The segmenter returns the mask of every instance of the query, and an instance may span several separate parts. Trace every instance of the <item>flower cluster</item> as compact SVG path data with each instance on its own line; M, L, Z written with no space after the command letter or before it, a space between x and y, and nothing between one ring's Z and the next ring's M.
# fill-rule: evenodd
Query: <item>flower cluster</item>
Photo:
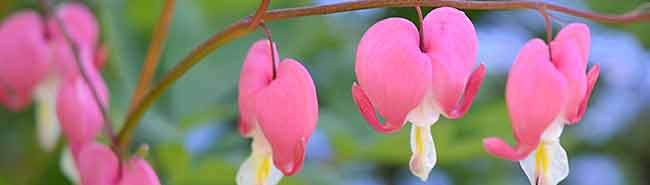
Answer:
M27 107L31 102L35 101L37 114L36 118L39 140L44 149L50 151L55 147L61 129L68 142L81 183L85 185L135 184L144 185L154 185L159 184L157 177L147 162L135 157L122 166L112 151L106 146L96 143L95 139L104 126L105 122L100 106L108 107L108 90L101 75L100 69L106 59L105 50L99 46L99 29L95 18L88 8L80 4L62 4L51 17L41 17L35 12L27 10L16 13L5 20L0 27L0 103L9 110L20 111ZM87 80L83 78L81 70L87 73ZM118 170L122 171L122 178L118 178ZM72 44L78 52L73 51ZM98 103L93 96L97 96Z
M372 128L382 133L390 133L400 130L407 122L411 123L411 148L412 156L409 164L411 172L425 181L437 160L435 147L430 128L438 120L440 115L450 119L460 118L467 112L479 90L486 71L482 63L472 72L476 59L478 46L476 32L469 18L462 12L453 8L443 7L432 10L422 21L420 30L411 22L402 18L390 18L382 20L370 27L362 37L356 52L355 72L358 81L352 84L352 94L359 111ZM589 47L589 30L584 24L570 24L563 29L549 46L539 39L534 39L524 46L514 64L508 80L506 97L516 139L519 143L514 150L500 139L489 138L484 141L487 151L493 155L512 160L520 160L522 168L529 177L531 184L540 185L556 185L568 175L568 166L566 153L559 144L560 133L565 124L577 123L585 112L589 97L599 74L599 67L595 66L585 76ZM246 137L253 137L252 154L241 166L237 179L239 185L250 185L277 184L283 175L291 175L300 169L304 153L304 146L315 127L318 110L315 89L309 74L299 62L288 59L277 65L276 50L266 39L255 43L250 50L244 62L239 84L240 132ZM384 118L385 123L380 123L377 113ZM274 70L279 66L277 79Z

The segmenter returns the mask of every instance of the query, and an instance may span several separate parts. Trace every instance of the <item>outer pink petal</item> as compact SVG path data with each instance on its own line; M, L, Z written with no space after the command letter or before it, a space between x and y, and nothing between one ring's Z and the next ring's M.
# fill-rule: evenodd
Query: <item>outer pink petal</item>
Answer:
M269 40L260 40L253 44L253 46L249 49L247 57L246 57L240 74L239 89L239 96L238 98L240 115L239 124L240 132L242 136L249 137L256 126L254 125L255 117L255 98L261 89L267 86L271 83L273 76L271 54ZM274 46L275 57L275 61L279 61L277 51Z
M580 104L580 106L577 113L572 117L568 117L569 124L573 123L574 124L580 121L586 111L587 106L594 87L595 87L597 80L599 75L600 67L599 65L594 65L588 73L587 76L587 81L588 85L587 87L587 91L584 98Z
M383 126L379 126L365 116L366 118L376 130L384 133L395 131L402 127L405 122L406 115L414 108L421 103L431 80L431 67L429 59L422 53L419 47L419 34L417 28L408 20L400 18L390 18L381 21L369 28L362 38L357 49L355 71L360 88L359 92L363 92L371 105L385 118L386 122ZM370 107L363 108L360 104L360 109L370 110ZM355 99L361 97L355 95ZM358 104L360 100L355 100Z
M101 111L97 105L89 88L81 77L75 78L64 78L61 85L57 99L57 115L64 133L71 143L85 143L93 141L102 128L104 124ZM91 81L98 93L103 105L108 106L108 91L101 77L96 70L89 70Z
M484 148L491 154L508 160L517 161L522 160L528 156L537 146L537 145L519 143L512 149L507 143L502 140L498 138L490 137L492 138L487 138L483 140Z
M533 39L526 44L517 57L513 65L507 82L506 97L509 112L512 122L513 132L518 143L515 149L509 148L503 141L496 139L489 139L484 142L486 149L491 153L496 156L513 160L518 160L527 155L531 151L530 147L535 148L538 144L543 131L559 116L562 109L566 104L568 88L567 83L560 72L555 69L549 59L548 48L546 44L541 40L537 39Z
M573 23L565 27L560 31L555 39L551 44L552 61L556 67L564 76L568 80L569 90L568 102L563 113L566 119L572 118L576 118L580 112L581 105L586 95L587 89L587 78L585 74L589 52L590 44L590 35L588 27L583 24L577 24Z
M509 113L513 123L513 128L518 142L529 144L536 144L543 131L559 116L562 107L566 105L567 95L568 90L567 83L560 72L555 69L548 57L548 48L542 40L535 39L528 42L521 51L512 67L507 83L506 97Z
M114 185L117 180L118 172L118 159L112 151L107 147L103 145L95 143L90 143L83 146L79 155L77 162L82 184L85 185Z
M476 32L471 21L463 12L453 8L443 7L432 10L424 19L424 30L423 34L425 52L431 58L432 66L432 88L435 104L439 105L447 117L452 117L452 113L458 106L461 102L464 92L476 94L480 83L476 87L476 91L465 91L468 80L473 67L476 61L477 51L477 39ZM474 98L469 98L469 105Z
M71 38L71 40L85 49L93 49L96 47L99 33L98 25L95 17L89 9L85 5L77 3L66 3L58 7L56 14L66 28L66 30ZM48 25L54 40L60 40L64 39L62 32L55 20L56 19L50 18Z
M456 119L462 117L468 111L472 104L474 99L477 94L479 90L486 73L486 69L484 64L480 64L480 65L472 74L465 88L462 99L451 111L452 112L447 113L448 118L452 119Z
M120 185L160 185L159 179L155 172L146 160L137 158L133 159L127 164L123 166L123 176L119 184Z
M304 158L304 154L307 141L316 127L318 115L318 105L315 87L312 79L309 73L301 64L294 60L290 59L286 59L278 66L277 76L268 87L262 90L256 98L256 110L260 128L271 145L273 153L273 161L276 167L286 175L290 176L301 169Z
M357 106L359 111L372 128L380 132L385 133L389 133L400 130L403 124L381 124L377 117L373 106L369 99L361 87L357 83L353 83L352 88L352 94L354 101Z
M0 27L0 103L9 109L15 111L21 110L30 104L32 93L37 84L47 75L49 68L48 54L49 52L47 43L45 39L45 30L41 19L35 12L29 11L24 11L15 14L7 18Z

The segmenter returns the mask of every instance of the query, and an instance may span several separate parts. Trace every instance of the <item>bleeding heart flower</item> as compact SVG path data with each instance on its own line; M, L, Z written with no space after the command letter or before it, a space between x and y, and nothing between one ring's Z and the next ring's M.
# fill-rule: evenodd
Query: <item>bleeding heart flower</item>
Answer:
M38 139L44 150L51 151L56 145L60 132L59 124L56 114L56 99L59 83L63 74L74 76L78 75L78 70L71 50L65 40L61 31L58 27L55 19L51 17L46 25L36 13L29 11L24 11L11 16L5 21L0 29L0 58L0 102L11 110L16 111L23 109L31 102L32 94L35 101ZM57 10L57 16L61 19L70 35L72 41L80 46L80 54L83 61L87 65L93 65L100 66L105 62L106 56L104 49L97 49L95 45L98 39L98 30L95 18L85 6L80 4L71 3L61 5Z
M160 185L158 177L147 161L136 156L134 157L126 163L122 165L122 175L120 179L118 172L119 166L118 159L112 151L108 147L96 143L84 144L80 153L79 152L78 164L82 185Z
M485 74L485 68L482 63L472 74L472 68L476 61L477 47L476 33L471 22L462 11L452 8L444 7L433 10L424 18L422 39L414 23L402 18L389 18L381 21L370 27L361 40L357 49L355 70L358 83L353 84L352 91L355 102L363 116L375 130L384 133L396 132L408 121L412 122L411 137L411 149L413 153L410 163L410 168L412 173L425 180L436 162L435 146L429 129L438 119L440 114L451 119L461 118L471 105ZM381 124L375 114L375 108L387 123ZM422 49L419 40L423 40Z
M512 122L513 132L517 141L516 147L512 148L499 138L488 138L484 140L484 146L489 153L499 157L515 161L519 160L522 168L529 178L531 184L542 185L554 185L565 179L569 172L568 162L566 152L560 145L559 138L565 125L577 123L583 116L591 93L599 75L599 66L595 65L585 76L590 43L589 28L583 24L570 24L561 30L549 47L541 39L533 39L524 46L515 60L508 78L506 93L506 98L509 112Z
M32 95L38 84L47 75L49 68L49 50L45 32L45 27L42 22L40 17L34 12L30 11L24 11L15 14L7 18L0 27L0 103L12 111L20 111L30 104Z
M318 114L318 103L314 83L307 70L298 62L292 59L285 59L280 63L274 65L277 69L277 77L273 77L273 61L279 61L271 58L271 47L268 40L262 40L255 43L249 51L243 65L239 83L240 131L244 137L253 137L252 154L242 165L238 173L237 184L276 184L282 176L281 172L285 175L290 176L301 169L304 158L306 144L316 126ZM275 167L271 166L272 162Z
M84 144L89 142L93 142L105 123L104 122L101 110L96 103L91 90L84 80L79 77L70 79L66 77L61 83L57 99L57 114L65 136L68 138L73 154L79 151L79 147ZM103 106L108 107L108 92L103 80L97 70L87 69L92 86L97 90L97 94ZM91 65L86 68L92 68Z

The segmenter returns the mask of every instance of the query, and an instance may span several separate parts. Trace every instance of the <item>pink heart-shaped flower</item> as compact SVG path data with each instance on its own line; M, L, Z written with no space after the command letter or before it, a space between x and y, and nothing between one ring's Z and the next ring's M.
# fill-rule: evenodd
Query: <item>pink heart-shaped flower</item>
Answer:
M73 77L62 79L57 99L57 114L64 134L73 146L94 141L97 135L103 127L104 122L101 110L98 106L94 98L91 90L84 80L79 76L75 78ZM89 66L87 71L90 78L90 82L94 87L103 106L108 107L108 91L106 86L98 71L91 66Z
M555 120L567 123L574 123L580 120L585 111L589 98L599 74L598 64L585 75L589 46L589 31L585 24L570 24L561 30L556 38L551 44L550 48L541 39L534 39L530 41L522 48L513 65L508 78L506 93L506 99L514 133L517 144L513 149L499 138L488 138L484 140L484 145L487 151L496 156L512 160L521 160L528 156L539 144L542 135Z
M316 127L318 115L318 105L314 83L308 71L298 62L292 59L284 59L277 67L276 79L273 79L273 72L270 46L268 40L263 40L255 43L251 48L243 66L240 81L240 113L241 117L240 126L243 135L248 135L255 127L255 122L271 145L274 165L288 177L301 169L304 158L304 154L307 141Z
M12 111L18 111L23 109L31 103L32 94L37 85L48 74L50 61L49 60L49 50L44 27L40 17L35 12L29 11L24 11L15 14L7 18L0 27L0 103Z
M423 23L423 48L420 48L420 35L414 24L404 18L389 18L381 21L369 28L362 38L357 49L355 68L358 84L353 85L353 97L363 116L375 130L385 133L397 131L403 126L409 113L418 106L423 105L435 110L452 119L462 117L469 108L479 88L485 73L485 67L481 64L478 69L470 74L476 59L477 40L475 31L470 20L461 11L448 7L444 7L433 10L425 17ZM386 124L380 124L375 114L375 110L386 119Z

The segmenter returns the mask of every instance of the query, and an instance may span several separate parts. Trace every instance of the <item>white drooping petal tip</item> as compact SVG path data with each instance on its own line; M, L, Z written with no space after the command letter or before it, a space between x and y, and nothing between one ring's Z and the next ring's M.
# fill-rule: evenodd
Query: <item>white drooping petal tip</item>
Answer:
M237 173L236 184L239 185L277 185L283 176L282 172L277 169L273 164L270 153L266 155L251 155L240 167Z
M38 140L42 149L48 152L52 151L56 146L58 139L60 135L60 129L58 119L56 113L56 100L58 80L50 78L51 79L47 79L38 86L34 95L35 100L37 109L36 110L37 132L38 136Z
M418 177L423 181L427 180L430 172L435 165L437 161L435 146L430 130L429 126L422 127L412 124L411 134L410 139L411 143L410 143L412 154L409 164L410 169L411 173Z
M520 165L527 176L531 185L557 185L569 175L569 166L566 151L561 146L559 142L541 143L537 149L524 160L520 161Z

